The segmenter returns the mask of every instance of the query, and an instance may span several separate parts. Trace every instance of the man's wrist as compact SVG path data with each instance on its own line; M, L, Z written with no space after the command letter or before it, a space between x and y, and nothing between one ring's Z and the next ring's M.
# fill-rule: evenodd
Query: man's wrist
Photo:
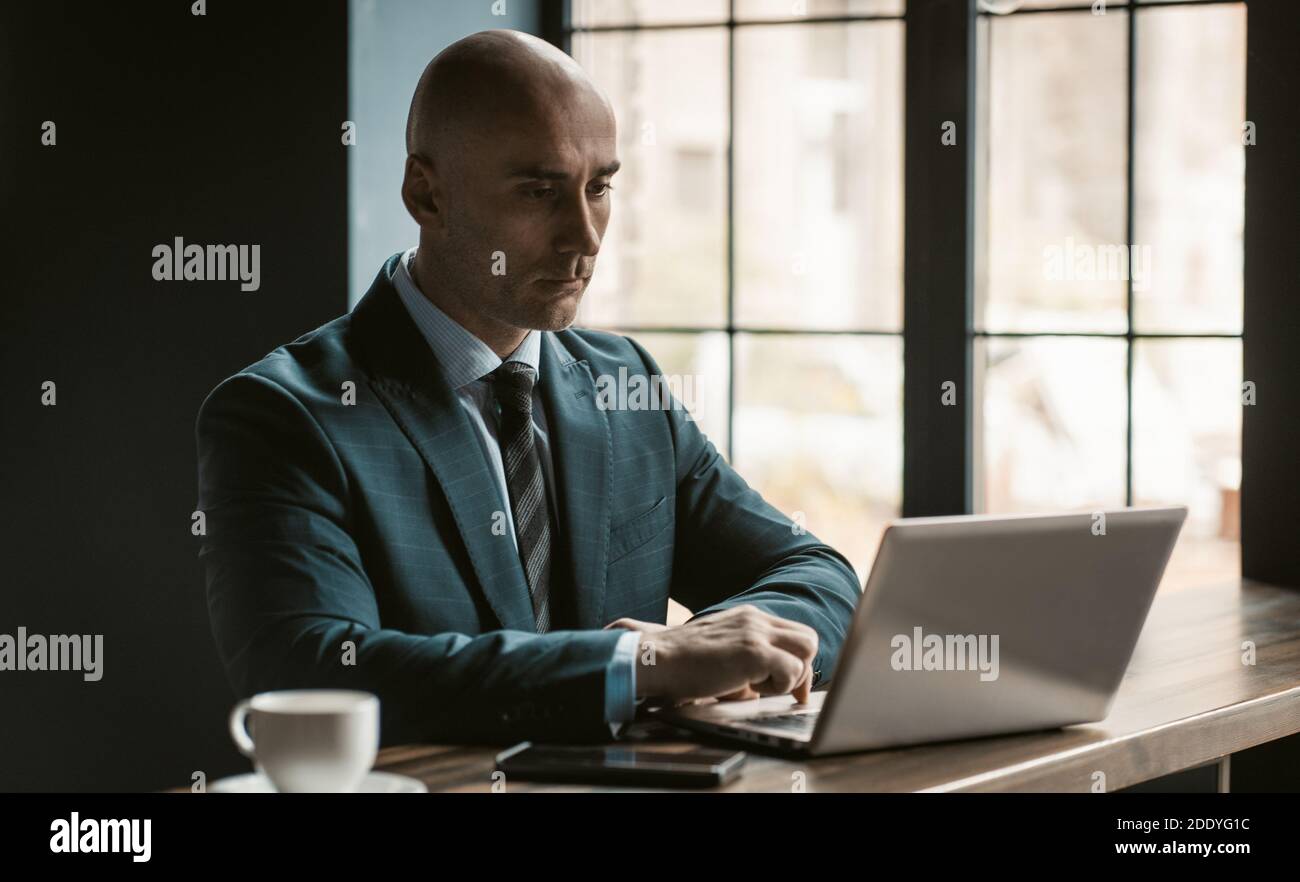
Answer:
M656 696L659 691L659 683L657 675L659 656L659 648L651 635L640 632L636 653L636 659L635 696L638 702Z

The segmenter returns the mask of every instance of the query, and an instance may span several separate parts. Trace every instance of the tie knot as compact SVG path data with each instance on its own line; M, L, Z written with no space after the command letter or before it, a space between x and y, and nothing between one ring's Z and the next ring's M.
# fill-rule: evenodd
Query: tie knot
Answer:
M535 381L533 370L529 365L516 361L505 361L490 374L497 399L503 407L525 414L531 414L532 392Z

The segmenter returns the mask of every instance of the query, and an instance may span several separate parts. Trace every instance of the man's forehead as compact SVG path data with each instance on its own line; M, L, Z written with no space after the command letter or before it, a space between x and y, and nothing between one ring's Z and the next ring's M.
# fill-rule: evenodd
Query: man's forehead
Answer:
M537 159L516 158L501 165L505 176L509 178L552 180L566 180L575 176L586 177L610 176L617 172L621 166L621 162L615 157L601 158L599 154L588 157L572 157L568 160L556 157Z
M515 95L486 107L472 136L471 154L478 154L483 167L505 176L522 176L529 172L543 171L548 174L528 174L529 177L548 177L611 174L618 169L616 122L612 110L595 95L570 93L547 101L540 96Z
M524 136L510 139L510 143L502 143L495 165L504 176L548 179L563 179L577 175L591 177L614 174L620 166L614 137L603 135L578 135L560 139Z

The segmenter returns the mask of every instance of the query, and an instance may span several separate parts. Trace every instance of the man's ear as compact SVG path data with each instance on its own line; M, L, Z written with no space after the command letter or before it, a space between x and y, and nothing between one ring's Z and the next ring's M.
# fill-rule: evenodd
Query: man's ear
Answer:
M416 154L409 154L406 161L401 193L403 201L409 213L421 229L441 227L446 217L442 205L443 195L433 165Z

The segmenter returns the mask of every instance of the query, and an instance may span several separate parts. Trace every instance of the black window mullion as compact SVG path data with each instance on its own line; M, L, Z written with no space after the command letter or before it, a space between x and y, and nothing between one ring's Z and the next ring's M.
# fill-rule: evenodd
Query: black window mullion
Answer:
M974 75L976 14L973 0L935 0L925 3L908 2L905 20L904 324L903 511L905 517L969 513L971 509L973 380L972 337L974 130ZM940 141L946 121L955 124L956 144L948 147ZM946 380L955 383L955 404L944 404L941 397Z
M542 0L540 7L540 37L568 54L572 56L572 0Z
M1243 379L1255 383L1256 403L1242 407L1241 559L1243 577L1300 588L1300 555L1296 551L1296 502L1300 495L1300 384L1295 363L1300 346L1300 297L1295 296L1300 267L1294 240L1295 208L1300 201L1300 165L1295 162L1300 143L1295 122L1294 66L1295 35L1300 28L1300 4L1283 0L1252 0L1247 7L1246 117L1258 133L1256 142L1245 148Z
M1131 268L1134 243L1134 177L1136 136L1135 121L1136 81L1136 13L1130 10L1127 14L1127 44L1126 151L1126 239L1130 272L1126 272L1125 300L1126 306L1126 351L1125 398L1126 402L1125 477L1125 506L1132 506L1134 481L1133 468L1133 429L1134 325L1133 285Z
M726 176L727 208L726 213L726 261L727 265L726 316L728 363L726 439L727 445L727 458L731 463L736 461L734 424L736 406L735 397L737 357L735 318L735 276L736 272L734 216L735 212L734 169L736 72L735 46L735 0L729 0L727 34L727 119Z

